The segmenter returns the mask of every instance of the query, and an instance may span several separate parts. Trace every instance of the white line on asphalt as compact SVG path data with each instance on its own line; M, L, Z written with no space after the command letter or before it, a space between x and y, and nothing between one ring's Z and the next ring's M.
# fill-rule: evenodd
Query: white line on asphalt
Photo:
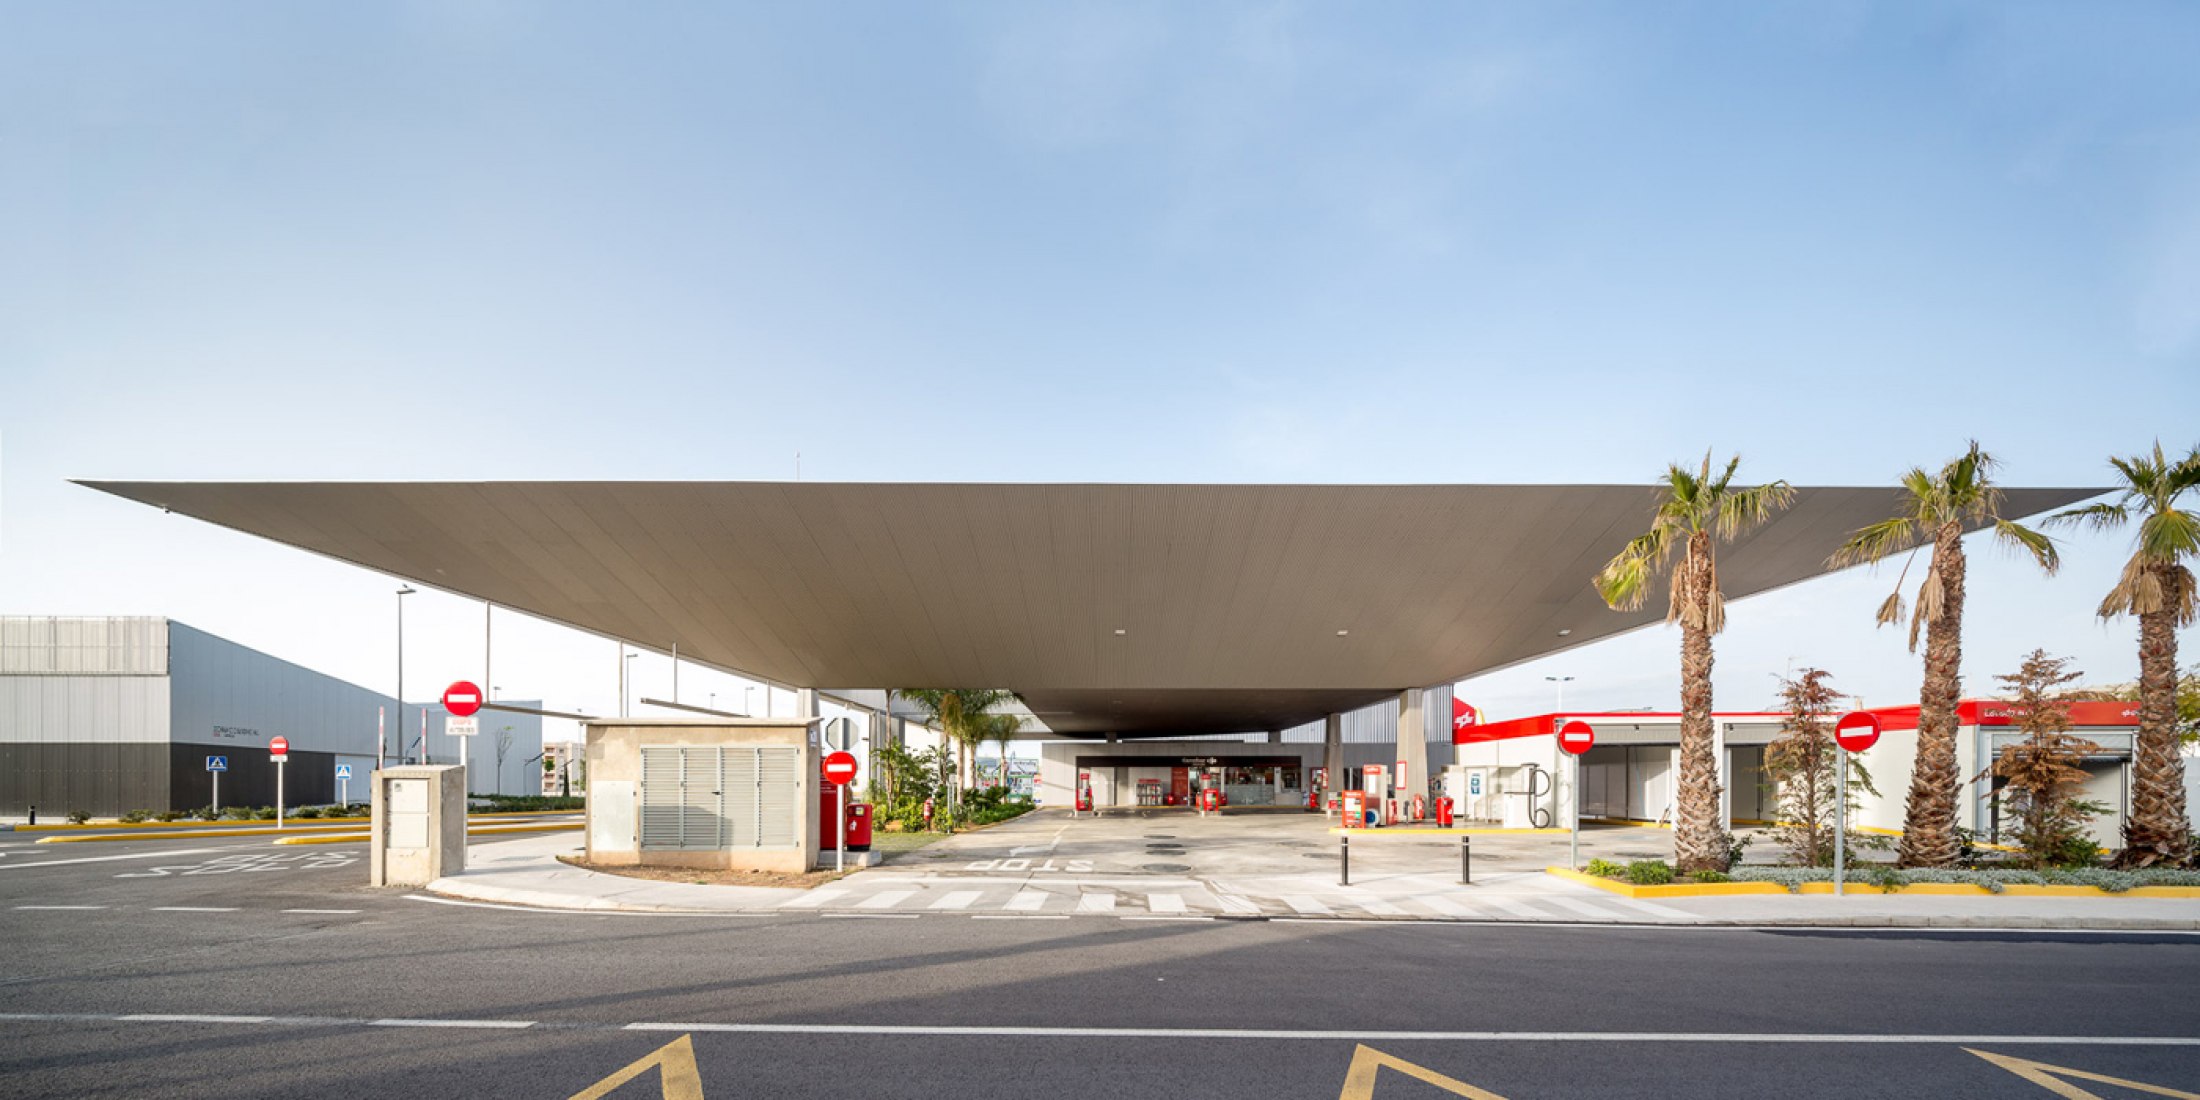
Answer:
M1469 1042L1690 1043L1814 1045L1884 1045L2200 1047L2200 1036L1867 1033L1603 1032L1328 1030L915 1025L808 1023L637 1022L624 1024L564 1024L567 1029L655 1032L679 1031L723 1033L1182 1039L1208 1042L1215 1039ZM238 1015L44 1013L0 1013L5 1022L117 1022L521 1029L537 1026L537 1021L252 1016Z
M344 915L361 913L359 909L329 909L295 908L282 910L285 914L334 915Z
M536 1021L462 1019L386 1018L369 1021L367 1026L386 1027L458 1028L501 1029L522 1029L534 1026Z
M1065 914L973 914L971 919L982 920L1069 920L1069 916Z
M1628 914L1617 912L1586 900L1563 897L1551 897L1546 899L1548 903L1564 908L1581 915L1596 919L1607 920L1628 918Z
M934 910L957 910L966 908L981 896L981 891L968 890L966 891L952 891L933 901L928 908Z
M1113 886L1122 887L1189 887L1203 885L1200 881L1188 878L1161 878L1139 875L1057 877L1045 872L1019 875L1002 875L864 872L863 882L885 884L954 885L974 884L985 885Z
M1147 894L1147 900L1149 911L1156 914L1183 914L1188 910L1183 896L1172 894Z
M1004 908L1008 910L1019 912L1035 911L1042 908L1049 895L1042 891L1026 889L1020 891L1007 901Z
M260 1016L194 1014L130 1014L117 1017L116 1019L133 1022L167 1022L253 1024L266 1023L272 1017Z
M854 907L864 909L882 909L891 908L915 894L914 890L902 890L898 891L884 891L870 896L857 903Z
M1474 915L1469 910L1455 902L1437 895L1420 895L1410 900L1442 916L1458 918Z
M1633 899L1616 897L1605 899L1607 903L1625 909L1668 920L1695 921L1703 919L1697 915L1654 903Z
M820 905L827 901L852 893L848 888L835 887L815 889L806 894L782 903L779 908L808 908Z
M830 912L819 914L823 918L836 919L918 919L919 914L909 913L867 913L845 912Z
M1214 1039L1480 1042L1681 1043L1879 1045L1954 1045L1977 1046L2044 1045L2200 1047L2200 1036L2095 1036L1915 1034L1591 1032L1463 1032L1375 1030L1323 1030L911 1025L663 1022L627 1024L624 1030L744 1033L791 1033L873 1035L1184 1039L1205 1041Z
M1195 915L1132 915L1119 918L1129 921L1170 922L1210 922L1214 920L1213 916Z
M56 860L46 860L35 863L0 864L0 870L30 869L40 867L155 858L168 858L225 851L229 848L208 848L204 849L172 850Z
M156 906L150 911L161 912L226 913L240 911L235 907L203 907L181 906Z
M101 910L108 907L103 905L16 905L13 909L20 910L64 911L91 910Z
M1082 913L1112 913L1116 905L1116 896L1111 893L1089 893L1080 896L1077 910Z
M1473 900L1478 904L1495 908L1516 918L1527 920L1549 920L1548 915L1527 904L1499 895L1479 895Z

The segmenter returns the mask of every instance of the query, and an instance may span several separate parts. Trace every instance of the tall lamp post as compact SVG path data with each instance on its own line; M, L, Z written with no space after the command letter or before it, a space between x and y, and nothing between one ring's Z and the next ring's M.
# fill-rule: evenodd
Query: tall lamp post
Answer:
M401 747L400 758L405 757L402 748L406 732L406 724L404 718L404 647L403 617L404 597L415 594L416 590L402 584L396 592L397 602L397 636L396 640L397 676L397 690L396 695L397 709L396 724ZM378 767L383 763L378 758Z
M1570 676L1545 676L1544 680L1555 683L1557 692L1556 707L1559 712L1563 712L1564 708L1563 703L1564 684L1573 681L1575 677Z

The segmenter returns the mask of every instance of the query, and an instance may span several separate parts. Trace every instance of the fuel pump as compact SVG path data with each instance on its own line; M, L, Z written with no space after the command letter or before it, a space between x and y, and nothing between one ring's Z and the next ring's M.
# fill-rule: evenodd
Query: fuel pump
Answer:
M1075 812L1092 812L1094 809L1091 774L1085 771L1081 771L1077 774L1075 797Z
M1362 771L1362 787L1366 808L1374 814L1376 823L1385 825L1394 823L1395 816L1389 769L1384 765L1364 765Z

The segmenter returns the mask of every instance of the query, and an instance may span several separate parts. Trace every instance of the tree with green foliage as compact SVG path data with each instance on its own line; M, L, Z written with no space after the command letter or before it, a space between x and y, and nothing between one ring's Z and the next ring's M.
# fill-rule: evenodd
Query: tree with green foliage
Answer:
M2200 487L2200 447L2176 461L2167 458L2158 440L2151 454L2109 459L2121 479L2116 500L2059 512L2049 522L2085 524L2097 530L2120 529L2136 522L2136 548L2097 611L2103 619L2127 615L2138 618L2140 676L2136 686L2139 716L2132 774L2132 800L2116 865L2125 868L2188 862L2192 853L2181 743L2184 723L2196 721L2189 713L2181 723L2176 630L2193 624L2200 609L2194 574L2184 562L2200 557L2200 513L2187 506L2184 498Z
M2025 738L2004 748L1980 778L1991 776L2005 781L2003 799L2018 823L2013 836L2032 867L2087 866L2095 862L2096 847L2087 832L2086 822L2100 810L2077 797L2087 776L2081 764L2089 756L2103 751L2100 745L2070 733L2069 699L2061 689L2083 674L2068 670L2069 659L2052 657L2036 648L2015 673L1997 677L2010 692L2012 717Z
M1622 611L1641 608L1659 575L1670 572L1668 621L1681 624L1681 756L1675 815L1675 865L1683 874L1725 870L1730 858L1713 749L1712 638L1723 629L1726 614L1717 576L1716 547L1763 523L1793 500L1793 490L1784 480L1756 486L1733 485L1739 456L1714 473L1709 451L1696 471L1672 463L1660 488L1650 529L1629 542L1594 578L1594 587L1609 606Z
M997 735L1000 725L996 709L1015 700L1012 692L994 689L897 689L897 694L917 705L928 717L928 723L941 732L946 741L956 747L959 776L974 777L976 749L981 743ZM947 788L958 793L964 784L959 782Z
M1878 562L1897 554L1931 544L1931 556L1910 617L1909 646L1914 654L1922 630L1926 643L1916 756L1907 796L1904 832L1898 846L1898 864L1904 867L1953 867L1962 851L1956 827L1960 772L1956 752L1957 709L1961 691L1961 627L1967 568L1962 542L1966 522L1989 524L1997 539L2028 554L2050 575L2059 567L2059 556L2050 538L1999 515L2003 496L1991 477L1998 463L1973 440L1964 454L1946 464L1936 475L1916 466L1901 478L1901 508L1897 515L1858 530L1829 560L1831 568ZM1880 625L1899 623L1907 612L1902 593L1910 562L1906 562L1893 593L1878 608Z
M1869 773L1859 761L1850 761L1847 789L1843 791L1838 768L1840 749L1832 733L1842 697L1829 686L1830 673L1809 666L1781 681L1781 696L1787 715L1779 735L1766 746L1765 769L1779 785L1779 821L1774 834L1793 862L1803 866L1832 866L1839 809L1845 800L1848 820L1854 821L1858 790L1877 795ZM1864 840L1851 829L1846 837L1853 851Z

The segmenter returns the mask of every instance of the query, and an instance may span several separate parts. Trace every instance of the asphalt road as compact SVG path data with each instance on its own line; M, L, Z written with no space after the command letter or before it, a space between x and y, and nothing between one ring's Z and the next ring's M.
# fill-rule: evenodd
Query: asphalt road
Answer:
M809 914L674 916L553 913L441 903L364 887L363 847L273 848L262 840L40 846L0 836L0 1096L578 1096L658 1051L662 1059L604 1096L1117 1097L1916 1097L2137 1095L2126 1087L2066 1076L2060 1093L1971 1051L2200 1095L2200 936L1805 931L1078 917L1005 919L946 913L857 918Z

